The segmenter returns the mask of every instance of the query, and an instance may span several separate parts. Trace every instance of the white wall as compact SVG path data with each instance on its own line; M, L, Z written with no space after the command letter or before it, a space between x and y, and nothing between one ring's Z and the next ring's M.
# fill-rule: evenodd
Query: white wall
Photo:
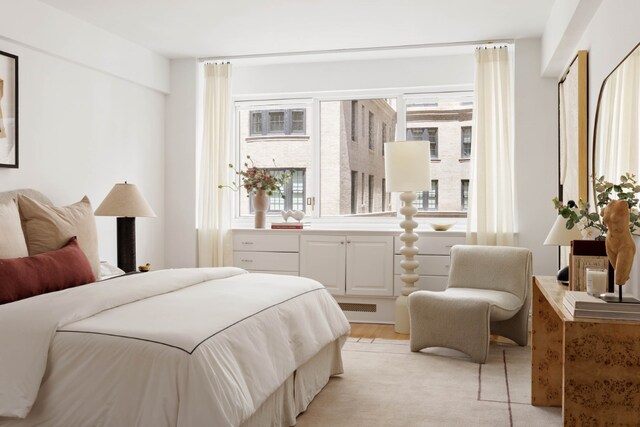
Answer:
M543 242L557 216L551 199L557 195L558 175L557 132L557 80L540 77L541 49L540 39L522 39L515 42L515 79L514 83L516 200L518 216L518 245L532 249L535 275L554 275L558 268L558 247L543 246Z
M195 59L178 59L171 61L171 81L172 93L167 98L165 131L166 135L165 150L166 161L165 176L165 218L165 238L167 243L165 253L165 263L167 267L195 267L197 262L196 207L196 153L198 129L198 109L200 96L198 78L199 62Z
M83 39L86 44L92 40L92 30L88 26L76 34L62 24L67 22L56 13L44 16L41 9L34 10L36 18L32 19L23 13L22 2L1 1L0 6L4 23L19 21L19 25L0 26L0 50L19 55L20 67L19 129L20 169L0 169L0 191L29 187L40 190L60 205L74 203L87 194L95 209L116 182L128 181L137 184L159 218L138 218L137 223L137 263L150 262L155 267L162 267L164 262L164 94L147 86L102 69L94 59L96 53L80 58L82 51L75 52L76 57L68 59L55 52L46 52L47 43L30 44L36 40L55 39L64 44L67 38ZM116 264L116 219L109 217L97 217L100 258ZM126 62L135 69L132 73L144 80L152 81L165 71L161 67L149 74L148 64L129 60L140 48L129 49L125 43L122 52L105 51L106 59L115 63ZM10 42L4 31L11 27ZM49 18L48 25L40 26L42 20ZM99 38L105 35L96 29ZM32 5L39 8L40 2Z
M588 59L589 137L589 160L591 164L593 133L597 102L600 89L604 79L618 64L640 41L640 27L637 22L640 15L640 2L633 0L608 0L603 1L579 40L572 48L573 55L579 50L588 50ZM630 282L630 289L636 296L640 297L640 249L637 254ZM568 64L572 58L567 56L564 63ZM640 239L636 239L636 245L640 248Z

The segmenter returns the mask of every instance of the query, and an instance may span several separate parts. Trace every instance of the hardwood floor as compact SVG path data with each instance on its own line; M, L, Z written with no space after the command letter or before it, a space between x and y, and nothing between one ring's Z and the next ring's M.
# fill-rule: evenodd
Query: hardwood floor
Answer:
M410 335L396 333L394 329L394 325L384 324L373 324L355 323L351 323L351 331L350 336L357 338L370 338L391 339L402 340L400 339L408 340Z

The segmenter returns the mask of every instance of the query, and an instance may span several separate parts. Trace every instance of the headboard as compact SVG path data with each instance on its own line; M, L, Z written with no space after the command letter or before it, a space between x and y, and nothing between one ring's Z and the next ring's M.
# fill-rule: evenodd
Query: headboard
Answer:
M19 189L17 190L8 191L4 192L0 192L0 205L9 201L9 200L16 199L19 194L24 195L34 200L47 205L54 205L45 195L38 191L33 189Z

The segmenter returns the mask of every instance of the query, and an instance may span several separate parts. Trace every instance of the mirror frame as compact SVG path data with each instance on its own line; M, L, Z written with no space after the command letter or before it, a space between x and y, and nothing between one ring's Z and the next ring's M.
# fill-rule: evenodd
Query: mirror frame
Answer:
M577 104L578 110L577 145L578 143L578 175L576 178L578 185L578 198L587 201L589 196L588 151L588 64L588 51L584 50L579 50L559 80L557 89L558 111L558 199L564 202L563 187L561 180L561 118L560 93L562 85L565 81L575 63L577 63L578 83L578 100Z
M622 64L640 47L640 41L632 48L604 79L601 85L596 106L594 121L594 125L592 145L592 151L591 174L595 177L596 155L597 132L598 130L599 115L602 97L605 85L613 73L617 71ZM596 196L595 187L591 184L591 192L595 206Z

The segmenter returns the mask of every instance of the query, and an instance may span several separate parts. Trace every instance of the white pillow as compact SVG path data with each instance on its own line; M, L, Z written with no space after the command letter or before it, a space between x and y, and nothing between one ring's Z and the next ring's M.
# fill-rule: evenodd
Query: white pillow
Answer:
M100 261L100 277L96 280L103 280L109 278L114 277L125 274L125 272L119 268L110 264L106 261Z
M8 203L0 204L0 237L0 259L25 257L29 255L25 239L21 225L20 217L18 207L14 200L10 200Z

